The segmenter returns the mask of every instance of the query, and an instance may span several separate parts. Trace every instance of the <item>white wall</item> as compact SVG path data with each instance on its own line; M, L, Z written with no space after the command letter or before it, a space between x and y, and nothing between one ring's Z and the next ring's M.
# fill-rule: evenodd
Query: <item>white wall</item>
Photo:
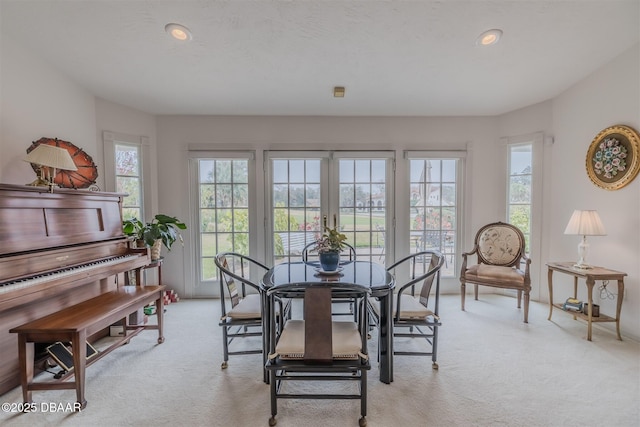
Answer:
M624 124L640 131L640 45L637 45L553 100L553 118L555 138L551 171L551 180L554 184L546 209L553 213L547 232L549 240L553 242L545 259L554 261L573 260L577 258L578 236L567 236L563 233L573 209L598 209L608 236L588 238L591 248L588 258L588 263L626 272L626 296L622 308L622 333L637 337L640 335L640 176L621 190L613 191L604 190L592 184L586 173L585 164L587 149L596 135L603 129L613 125ZM599 304L604 313L615 314L615 300L596 299L594 304ZM608 285L610 291L618 293L615 282ZM554 275L554 283L560 283L561 275Z
M0 183L25 184L33 181L36 176L29 163L22 161L31 142L43 137L60 139L68 141L83 149L94 158L97 151L95 134L96 126L94 96L73 82L49 64L38 59L3 34L0 47L1 133Z
M496 139L496 118L407 118L379 117L263 117L162 116L158 118L158 151L160 200L159 211L183 218L189 218L189 192L185 191L189 187L187 162L175 159L186 159L188 146L192 144L213 149L253 149L259 152L270 149L397 150L396 157L401 159L403 149L464 149L468 146L472 146L472 154L469 159L469 183L478 183L467 192L468 198L466 208L467 227L472 229L483 223L503 219L504 207L497 207L495 202L499 196L492 186L486 186L484 182L495 182L499 170L496 166L496 151L500 149ZM197 233L196 225L189 224L191 235L181 259L177 253L167 257L164 276L167 283L184 295L189 296L192 282L193 260L189 249L191 240ZM459 288L459 281L451 280L446 285L447 291L456 292ZM264 206L261 191L256 206ZM470 248L473 236L463 244ZM408 247L408 243L403 244L399 240L396 247Z
M153 213L157 213L158 203L157 171L156 132L156 117L146 113L96 97L95 101L96 121L96 133L95 137L98 142L99 152L96 157L96 161L101 171L104 164L104 153L102 145L103 136L103 132L108 131L135 137L148 137L150 148L150 164L143 164L144 169L149 168L152 179L151 188L151 206L147 206L147 210Z

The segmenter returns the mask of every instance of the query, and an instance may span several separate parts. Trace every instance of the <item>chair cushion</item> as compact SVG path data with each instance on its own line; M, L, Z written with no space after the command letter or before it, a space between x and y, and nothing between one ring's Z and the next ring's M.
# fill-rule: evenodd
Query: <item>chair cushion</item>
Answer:
M400 318L423 318L427 316L433 315L433 311L429 309L419 302L419 298L409 295L401 294L400 308L401 308ZM397 304L394 304L393 315L395 316L397 309Z
M361 338L356 323L343 321L332 321L332 350L334 359L357 359L361 350L362 345ZM288 320L286 324L276 346L276 353L283 359L300 359L304 358L305 344L305 325L304 320Z
M476 281L481 282L488 282L495 281L501 283L511 283L517 286L524 286L524 273L517 269L511 267L497 266L493 266L481 264L473 265L465 271L465 279L472 282Z
M259 294L251 294L240 300L240 302L227 313L227 317L234 319L257 319L261 318L261 305L262 299Z
M401 294L401 311L400 318L406 319L407 318L422 318L433 315L433 311L427 308L422 304L420 303L419 298L406 294ZM377 316L380 316L379 302L371 297L370 300L370 304ZM397 310L397 302L394 300L393 315L395 317Z

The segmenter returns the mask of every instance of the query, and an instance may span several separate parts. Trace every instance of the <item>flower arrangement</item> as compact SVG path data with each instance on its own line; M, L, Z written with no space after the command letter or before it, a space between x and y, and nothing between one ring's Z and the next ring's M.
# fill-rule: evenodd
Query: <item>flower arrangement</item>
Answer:
M316 244L314 250L319 253L340 252L344 247L344 243L347 239L346 235L338 231L336 227L331 228L325 225L324 229L324 233L316 240Z
M597 175L602 175L606 178L610 179L626 169L626 164L627 150L625 146L620 144L618 140L614 138L607 138L600 143L598 151L595 152L593 160L594 164L594 170Z

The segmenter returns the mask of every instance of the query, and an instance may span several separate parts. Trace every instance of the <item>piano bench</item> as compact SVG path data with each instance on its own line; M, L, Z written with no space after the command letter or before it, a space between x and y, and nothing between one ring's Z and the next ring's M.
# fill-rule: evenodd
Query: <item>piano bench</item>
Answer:
M98 296L11 329L10 332L18 334L19 359L23 397L25 403L32 403L32 390L76 389L77 409L86 408L85 391L85 369L108 353L126 343L134 336L146 329L158 330L158 344L163 343L164 286L121 286L116 290L104 293ZM52 382L34 382L34 343L47 343L56 341L71 342L74 368L58 381ZM124 335L111 345L89 360L86 360L86 338L125 318L153 301L156 303L157 324L128 326ZM70 375L74 376L74 382L64 382Z

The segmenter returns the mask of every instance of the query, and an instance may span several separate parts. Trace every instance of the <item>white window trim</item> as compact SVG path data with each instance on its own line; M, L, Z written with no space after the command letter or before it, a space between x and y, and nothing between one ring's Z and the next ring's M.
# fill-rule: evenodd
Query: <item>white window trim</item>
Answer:
M331 158L331 151L317 150L304 151L272 150L265 150L263 154L263 174L264 178L263 185L263 192L264 196L263 205L263 227L264 233L262 233L263 244L262 248L264 255L264 259L273 260L275 256L271 240L268 236L273 236L274 232L273 223L273 190L272 186L273 176L273 172L270 164L272 160L299 160L322 159L321 169L327 168L327 164L326 159ZM325 189L321 193L321 205L326 205L327 201L326 199L327 195ZM321 184L321 188L326 188L326 185Z
M427 150L417 151L413 150L404 152L404 175L406 178L401 184L407 186L397 193L402 196L396 195L397 202L396 217L402 219L404 230L409 230L410 226L404 218L409 218L410 175L409 160L414 159L435 158L439 159L458 160L456 180L457 185L456 194L457 215L456 216L456 228L457 232L456 245L454 249L457 257L463 252L465 215L464 197L466 184L465 177L466 162L468 153L468 150L451 150L445 151ZM399 257L408 255L409 241L408 233L395 234L400 250ZM455 269L452 276L446 276L445 280L456 279L459 275L459 271Z
M284 159L288 160L301 159L325 159L321 168L327 168L325 175L327 182L322 184L321 205L326 207L322 214L329 218L338 213L338 192L329 197L328 188L338 188L338 172L332 169L336 165L330 164L325 160L341 159L383 159L389 162L386 177L386 197L388 201L387 212L391 213L395 212L395 198L392 191L395 187L395 176L394 172L395 158L395 150L377 150L373 151L357 150L310 150L306 151L294 150L265 150L263 167L264 171L264 192L265 196L264 203L264 246L265 259L272 260L274 256L272 246L268 244L267 236L273 235L273 224L270 216L273 210L272 199L272 173L269 162L274 159ZM388 259L393 259L394 253L393 239L385 239L385 253ZM387 216L387 235L393 236L395 218Z
M517 145L532 143L532 180L531 213L530 248L529 256L534 262L539 263L541 259L542 247L542 242L543 204L544 146L545 137L543 132L534 132L536 133L501 138L500 140L503 147L505 161L504 175L502 180L505 186L503 193L502 207L504 205L504 217L507 222L509 213L508 196L509 189L508 186L509 174L508 167L510 166L509 153L509 147ZM540 283L537 273L538 269L531 269L531 275L532 291L537 291L538 295L536 296L532 294L532 299L540 301L541 287L533 285Z
M364 159L369 160L374 159L381 160L385 160L387 164L385 180L385 196L386 204L385 211L386 223L385 227L384 252L385 261L389 264L395 260L395 253L396 249L395 242L397 238L395 226L397 213L395 209L397 205L393 192L396 187L396 183L397 177L395 173L396 157L396 152L389 150L364 151L352 150L347 151L334 151L331 158L338 159ZM339 214L339 190L330 201L329 208L331 213ZM338 171L330 169L329 172L330 185L332 188L339 189L339 181ZM335 168L336 164L330 165Z
M262 259L259 253L257 236L259 235L258 216L260 205L257 199L257 189L258 183L256 179L256 153L252 150L242 151L192 149L191 146L187 154L189 174L189 192L190 198L189 207L191 224L199 224L199 190L198 161L202 159L228 160L235 159L248 160L248 182L249 200L256 201L254 205L250 206L248 211L249 217L249 257L256 259ZM193 274L186 287L187 294L197 297L219 297L219 283L218 279L207 281L203 281L200 276L202 271L200 245L200 227L192 227L191 236L191 241L195 242L190 258L192 259L191 268ZM207 289L202 285L207 283Z
M140 163L142 186L142 204L141 206L143 219L151 220L148 217L152 211L151 170L151 151L149 138L145 136L138 136L130 135L108 131L103 131L104 174L105 191L112 192L116 192L117 188L115 168L115 145L118 143L140 147L141 158Z

